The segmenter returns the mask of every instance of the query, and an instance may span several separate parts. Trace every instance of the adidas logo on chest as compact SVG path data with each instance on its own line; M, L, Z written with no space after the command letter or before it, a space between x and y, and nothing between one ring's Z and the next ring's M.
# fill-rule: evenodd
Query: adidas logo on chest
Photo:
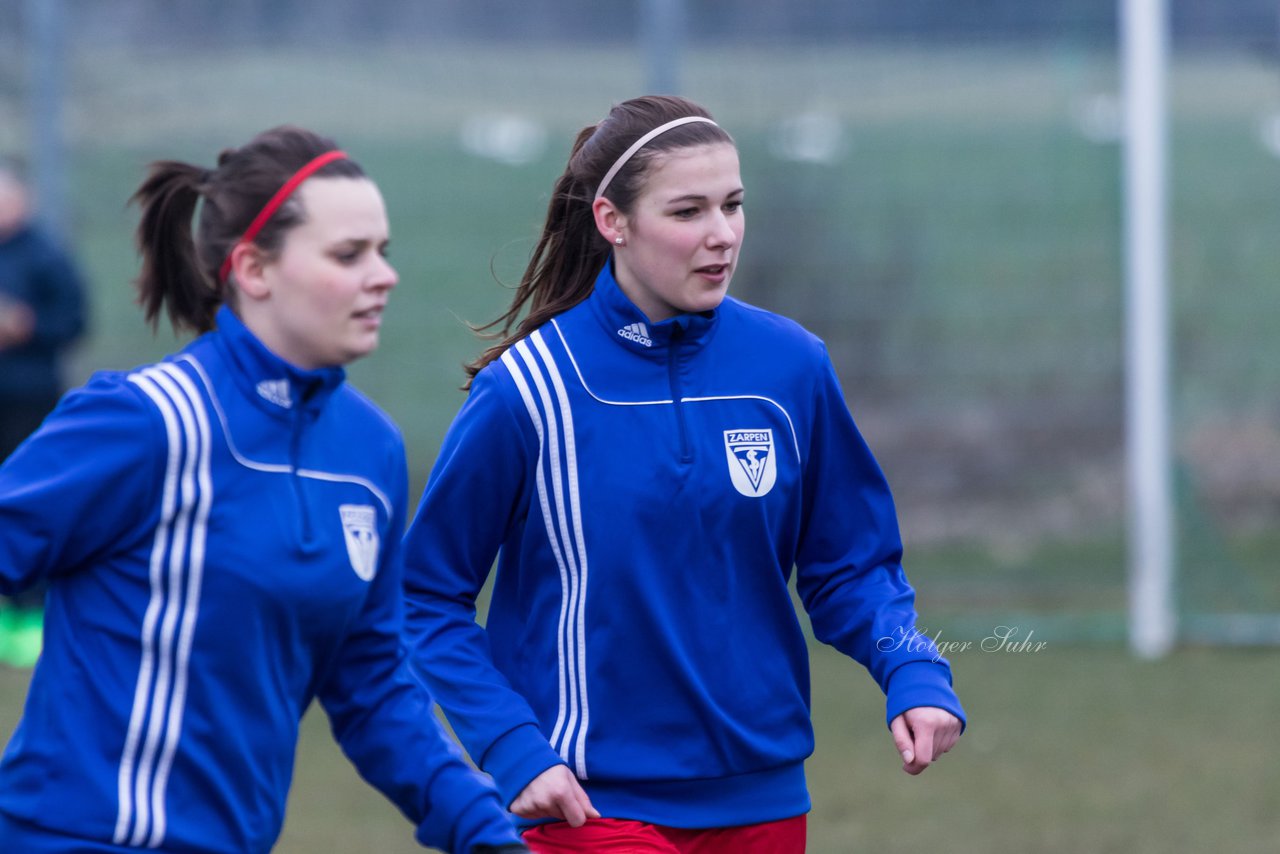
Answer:
M623 327L617 330L617 334L621 337L646 347L653 347L653 341L649 334L646 324L642 322L637 322Z
M293 405L289 381L285 379L275 379L271 380L263 380L256 385L256 390L260 397L284 409L290 409Z

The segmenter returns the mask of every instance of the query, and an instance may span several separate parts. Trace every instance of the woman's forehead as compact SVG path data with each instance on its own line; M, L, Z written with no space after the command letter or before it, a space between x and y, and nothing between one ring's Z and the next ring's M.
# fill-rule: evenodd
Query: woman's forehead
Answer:
M643 194L655 193L660 195L697 191L701 195L713 190L727 194L741 188L739 157L736 147L728 143L710 143L658 152L648 161Z
M304 227L310 226L327 231L358 226L366 227L372 224L385 232L387 225L385 206L380 191L374 182L366 177L313 177L304 182L299 189L297 194L305 215Z

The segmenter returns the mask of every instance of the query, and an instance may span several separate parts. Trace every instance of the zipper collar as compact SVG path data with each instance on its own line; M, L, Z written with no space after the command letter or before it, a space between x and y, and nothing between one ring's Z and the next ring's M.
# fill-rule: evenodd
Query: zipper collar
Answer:
M251 332L234 312L224 305L217 312L214 339L225 357L238 369L233 372L239 389L260 409L276 417L290 420L298 409L314 413L321 409L328 398L345 380L345 370L339 366L307 370L298 367L276 355Z
M652 323L646 316L623 292L614 277L612 257L598 274L590 300L595 315L609 336L621 347L636 354L664 359L674 339L682 350L688 348L695 349L707 341L715 330L718 310L680 314L658 323Z

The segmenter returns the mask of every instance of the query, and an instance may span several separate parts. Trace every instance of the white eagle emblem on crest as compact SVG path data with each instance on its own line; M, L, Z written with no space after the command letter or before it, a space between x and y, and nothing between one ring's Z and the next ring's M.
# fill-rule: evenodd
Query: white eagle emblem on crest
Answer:
M344 504L339 506L348 556L353 570L359 578L365 581L371 581L376 573L379 548L379 539L376 523L376 509L369 505Z
M760 497L766 495L775 484L777 475L773 433L771 429L735 429L724 431L725 450L731 480L735 488L740 494L750 497Z

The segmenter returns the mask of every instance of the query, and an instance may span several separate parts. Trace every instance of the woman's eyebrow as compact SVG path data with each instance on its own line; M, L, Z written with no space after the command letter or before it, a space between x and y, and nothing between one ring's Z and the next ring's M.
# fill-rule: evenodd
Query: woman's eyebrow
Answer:
M667 204L672 204L684 202L704 202L709 198L704 194L692 193L672 198L668 200ZM732 197L743 193L745 189L740 187L727 194L727 197Z

